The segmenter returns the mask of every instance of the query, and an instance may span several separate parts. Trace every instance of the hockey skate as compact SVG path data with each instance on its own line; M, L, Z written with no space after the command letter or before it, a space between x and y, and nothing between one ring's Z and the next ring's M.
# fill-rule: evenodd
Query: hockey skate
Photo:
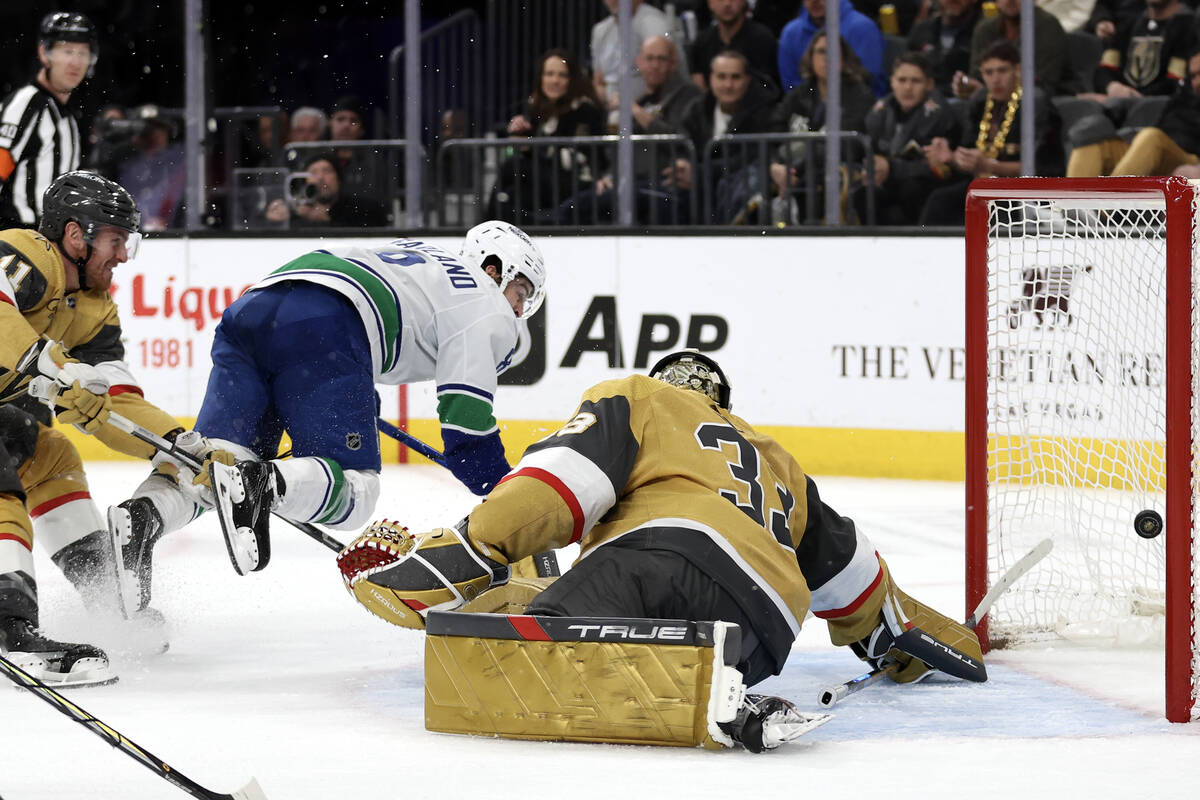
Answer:
M741 706L732 722L721 724L721 728L734 740L750 752L755 753L771 750L796 739L831 720L831 714L811 714L800 711L791 702L779 697L747 693L744 697Z
M128 617L132 619L139 612L146 608L151 598L152 549L163 533L163 523L161 517L151 501L146 498L132 498L108 509L108 526L115 552L121 553L118 565L120 594Z
M59 642L46 638L29 620L19 617L0 618L0 651L4 652L8 660L47 685L56 688L68 688L114 684L118 679L110 666L107 655L97 647L85 644Z
M265 568L270 559L269 520L272 506L279 491L279 471L269 462L244 461L232 466L214 462L210 467L210 479L216 499L216 508L231 560L239 576Z

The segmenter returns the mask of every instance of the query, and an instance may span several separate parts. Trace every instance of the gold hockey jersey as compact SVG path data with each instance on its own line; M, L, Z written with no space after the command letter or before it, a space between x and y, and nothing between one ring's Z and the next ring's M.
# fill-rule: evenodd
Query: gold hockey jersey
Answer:
M764 621L765 643L781 665L809 608L833 617L853 610L879 581L880 565L869 542L862 540L851 520L838 516L821 501L814 485L783 446L697 392L680 389L644 375L601 383L588 391L574 417L564 427L527 449L520 462L470 518L469 537L482 548L494 548L511 562L545 549L580 542L582 561L596 548L635 535L654 548L672 550L689 559L736 597L747 613Z
M172 417L143 399L141 390L125 361L118 310L108 291L96 289L66 291L66 279L61 256L53 244L35 231L23 229L0 230L0 402L9 402L21 396L28 379L15 371L20 358L43 336L61 343L72 357L97 367L110 383L114 410L161 436L182 426ZM154 453L149 446L105 424L96 435L110 447L135 456L148 457Z

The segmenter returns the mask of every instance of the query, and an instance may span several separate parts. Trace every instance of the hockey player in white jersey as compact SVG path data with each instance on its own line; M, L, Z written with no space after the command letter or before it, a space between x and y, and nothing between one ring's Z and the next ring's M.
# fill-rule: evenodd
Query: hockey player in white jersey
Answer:
M195 429L204 438L189 445L206 462L196 474L166 463L109 514L110 529L122 552L127 578L136 579L141 607L150 600L151 547L162 534L182 527L215 501L208 482L211 471L234 482L233 501L221 511L234 525L223 525L235 569L242 574L265 567L271 554L267 523L272 512L288 519L354 530L368 521L378 499L380 461L375 386L435 379L447 467L473 492L484 496L509 470L491 405L499 374L508 367L518 344L519 320L538 311L545 294L546 269L539 248L521 229L492 220L470 229L458 255L423 241L401 239L378 246L313 251L283 265L230 305L216 330L212 352L213 367ZM274 459L284 429L292 439L292 458Z

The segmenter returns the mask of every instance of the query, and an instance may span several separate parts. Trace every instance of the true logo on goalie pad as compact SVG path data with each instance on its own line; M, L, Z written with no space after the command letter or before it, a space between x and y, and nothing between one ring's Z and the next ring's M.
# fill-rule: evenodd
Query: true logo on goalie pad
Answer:
M609 640L683 640L687 638L688 632L687 627L650 625L646 626L628 625L595 625L573 624L568 626L568 630L578 632L580 640L596 640L600 641Z

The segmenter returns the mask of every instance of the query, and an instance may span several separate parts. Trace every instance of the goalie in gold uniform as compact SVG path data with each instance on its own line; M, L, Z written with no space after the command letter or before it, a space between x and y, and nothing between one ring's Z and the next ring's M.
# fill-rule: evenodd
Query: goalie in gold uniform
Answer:
M834 644L851 646L858 655L899 682L913 681L934 667L970 681L987 679L974 632L903 594L865 534L821 500L815 483L779 444L730 412L729 384L716 362L700 353L685 351L666 356L646 375L603 382L586 392L575 416L560 429L528 448L519 464L461 524L406 540L378 524L344 550L338 560L348 587L370 611L400 626L421 628L430 610L449 610L508 577L507 565L547 549L579 541L582 553L574 566L529 602L526 615L656 618L731 621L742 629L738 666L748 687L781 671L807 611L826 620ZM746 709L731 725L730 736L753 750L771 746L760 739L749 743L740 727L748 717L787 713L787 701L747 694Z
M40 630L32 554L32 539L37 538L92 609L109 614L136 613L136 602L123 601L121 579L107 525L90 495L79 452L63 434L50 426L50 409L27 394L32 380L45 379L50 403L60 423L73 424L120 452L145 458L155 455L152 448L105 423L114 410L160 436L174 438L184 430L173 417L146 401L125 360L117 308L109 293L113 268L136 255L141 217L129 193L113 181L85 172L69 172L57 178L45 192L38 232L18 228L0 232L0 434L25 497L9 491L0 507L0 651L44 656L43 680L63 684L111 681L106 654L92 645L66 645L45 638ZM157 612L140 613L143 622L158 623Z

